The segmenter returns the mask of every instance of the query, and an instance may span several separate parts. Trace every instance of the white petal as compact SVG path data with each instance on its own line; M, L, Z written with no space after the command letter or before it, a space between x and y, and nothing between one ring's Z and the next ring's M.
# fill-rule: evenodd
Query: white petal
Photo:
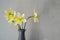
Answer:
M26 16L24 15L26 14L22 14L22 17Z
M34 8L34 15L37 16L37 13Z
M24 23L28 21L25 19L24 19L23 23L24 21Z
M16 16L16 11L14 11L14 16Z
M12 23L10 19L9 21L7 22L11 24Z
M20 14L21 13L17 12L17 16L20 16Z
M34 22L37 22L37 19L34 19Z
M37 15L36 11L35 13L34 13L36 17Z

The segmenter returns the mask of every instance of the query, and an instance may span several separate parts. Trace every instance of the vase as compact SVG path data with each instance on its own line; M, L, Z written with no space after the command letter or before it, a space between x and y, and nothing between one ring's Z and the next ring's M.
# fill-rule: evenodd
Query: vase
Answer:
M22 29L18 30L19 32L18 40L25 40L25 29Z

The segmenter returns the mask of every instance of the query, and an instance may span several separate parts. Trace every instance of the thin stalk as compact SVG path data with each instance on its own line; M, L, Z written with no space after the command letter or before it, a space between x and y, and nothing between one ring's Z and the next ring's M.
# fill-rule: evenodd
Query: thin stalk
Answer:
M31 18L35 16L30 16L25 20L29 21L27 20ZM24 30L25 29L27 22L25 22L24 26Z
M24 29L23 26L23 21L22 24L22 29Z
M27 20L31 18L35 16L30 16L25 20L29 21Z
M21 27L19 24L18 24L17 24L20 31Z
M26 23L25 21L24 28L25 29L27 21Z

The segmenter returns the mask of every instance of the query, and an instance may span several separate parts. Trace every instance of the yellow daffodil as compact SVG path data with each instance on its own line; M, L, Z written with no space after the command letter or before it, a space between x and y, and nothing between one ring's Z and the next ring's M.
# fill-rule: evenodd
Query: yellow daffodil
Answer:
M13 12L11 8L5 11L5 15L6 19L9 19L11 15L12 17L13 13L12 15Z
M17 24L21 23L20 24L23 22L24 18L24 14L22 15L18 16L20 15L18 15L15 20Z
M11 23L15 23L16 13L16 11L14 11L14 14L9 16L9 22Z
M7 22L11 23L14 23L15 15L16 17L16 12L15 11L13 12L11 8L5 11L5 15L6 19L10 20Z
M37 22L38 20L38 15L36 11L34 9L34 22Z

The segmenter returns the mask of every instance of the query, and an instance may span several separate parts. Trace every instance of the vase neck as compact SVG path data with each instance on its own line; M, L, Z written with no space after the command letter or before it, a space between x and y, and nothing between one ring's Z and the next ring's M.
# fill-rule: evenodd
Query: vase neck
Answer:
M25 32L25 29L19 29L21 30L17 30L20 32Z
M19 36L18 40L25 40L25 29L18 30L19 32Z

